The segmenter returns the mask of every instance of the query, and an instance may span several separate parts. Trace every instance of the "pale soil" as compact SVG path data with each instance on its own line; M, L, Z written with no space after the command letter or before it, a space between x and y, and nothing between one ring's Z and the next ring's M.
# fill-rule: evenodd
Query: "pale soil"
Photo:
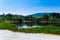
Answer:
M26 33L28 34L19 32L14 32L7 30L0 30L0 40L60 40L60 36L52 35L47 34L43 34L41 33L42 34L38 34Z

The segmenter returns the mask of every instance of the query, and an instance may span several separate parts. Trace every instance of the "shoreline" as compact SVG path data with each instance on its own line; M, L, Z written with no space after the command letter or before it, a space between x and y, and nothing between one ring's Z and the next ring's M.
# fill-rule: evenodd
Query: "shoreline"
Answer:
M41 33L25 33L19 32L15 32L8 30L0 30L0 40L60 40L60 36L53 35Z
M42 33L30 33L20 32L16 32L9 30L0 30L1 31L7 31L11 32L16 33L28 34L41 34L45 35L56 36L60 36L59 34L54 34Z

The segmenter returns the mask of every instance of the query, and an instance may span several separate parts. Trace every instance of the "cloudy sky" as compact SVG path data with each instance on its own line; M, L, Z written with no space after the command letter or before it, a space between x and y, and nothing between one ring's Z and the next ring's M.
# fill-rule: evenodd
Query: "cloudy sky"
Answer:
M5 14L9 13L22 15L27 15L41 12L60 12L60 0L0 0L0 14L5 13Z

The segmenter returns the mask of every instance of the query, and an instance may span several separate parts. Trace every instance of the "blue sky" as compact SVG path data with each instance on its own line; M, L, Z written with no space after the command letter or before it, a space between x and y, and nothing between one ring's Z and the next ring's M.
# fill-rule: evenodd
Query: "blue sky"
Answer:
M6 13L5 14L9 13L22 15L27 15L41 12L60 12L60 0L0 0L0 14Z

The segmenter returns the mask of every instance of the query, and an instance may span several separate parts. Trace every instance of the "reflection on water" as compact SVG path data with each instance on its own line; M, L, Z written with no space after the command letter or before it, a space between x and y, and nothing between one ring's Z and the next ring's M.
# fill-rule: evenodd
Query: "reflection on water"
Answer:
M18 28L26 28L37 27L37 25L35 26L36 25L32 26L22 25L23 26L18 26Z
M19 24L18 29L21 28L28 28L37 27L41 27L39 26L43 27L41 25L36 23L30 22L27 22Z

